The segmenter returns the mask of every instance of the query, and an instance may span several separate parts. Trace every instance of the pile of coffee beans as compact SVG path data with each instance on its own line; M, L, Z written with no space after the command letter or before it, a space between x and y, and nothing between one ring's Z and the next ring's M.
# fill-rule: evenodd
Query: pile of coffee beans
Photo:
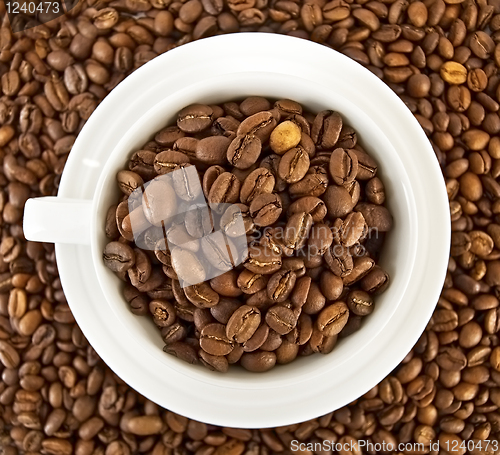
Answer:
M499 279L500 243L500 117L500 0L393 0L302 0L113 0L105 3L94 0L81 0L67 16L23 33L12 34L2 1L0 7L0 452L4 455L33 454L64 455L168 455L261 455L292 453L292 441L349 443L340 455L385 453L359 448L358 443L421 443L423 448L396 452L406 454L499 454L493 443L500 439L500 283ZM179 45L209 35L239 32L260 31L298 36L334 48L368 68L395 91L417 118L433 145L449 191L453 241L447 276L435 313L416 346L392 373L365 395L344 408L309 421L279 428L247 430L218 427L190 420L158 407L128 387L106 367L78 329L66 302L58 276L53 245L26 242L22 230L23 205L28 197L56 194L60 177L74 139L96 106L117 83L148 60ZM313 451L301 445L303 455L334 455L331 449ZM440 442L439 451L430 443Z
M357 134L336 111L326 110L313 115L295 100L283 99L274 101L253 95L239 102L230 101L219 105L192 104L178 112L176 124L165 127L131 156L127 168L118 172L117 181L122 197L108 212L105 229L109 240L103 254L105 264L125 282L124 295L134 314L150 314L166 343L164 351L191 363L200 363L212 370L226 372L230 364L238 363L251 372L264 372L279 364L291 363L298 355L332 352L339 336L349 335L360 327L361 319L375 309L373 295L383 292L389 283L389 276L376 262L393 219L385 206L384 184L377 176L377 164L358 142ZM195 205L202 191L210 206Z

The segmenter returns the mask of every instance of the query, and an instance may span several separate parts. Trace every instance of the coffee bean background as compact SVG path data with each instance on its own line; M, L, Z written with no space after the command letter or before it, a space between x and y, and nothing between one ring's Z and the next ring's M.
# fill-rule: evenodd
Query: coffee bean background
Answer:
M290 440L347 442L359 439L388 443L441 441L441 449L445 443L499 439L500 433L500 286L500 104L500 0L359 1L355 3L342 0L298 2L283 0L190 0L184 3L166 0L115 0L108 2L81 1L65 18L14 36L10 30L2 2L0 36L0 187L1 231L0 254L0 447L4 454L90 454L261 455L290 452ZM433 143L448 189L453 232L449 267L441 298L424 334L399 367L366 395L345 408L313 420L282 428L255 430L220 428L186 419L154 405L123 384L99 359L76 325L63 295L55 263L53 246L25 242L21 226L23 206L28 197L56 194L60 176L74 139L99 102L126 75L160 53L190 41L214 34L254 30L291 34L331 46L375 72L403 99ZM451 452L465 454L465 448Z

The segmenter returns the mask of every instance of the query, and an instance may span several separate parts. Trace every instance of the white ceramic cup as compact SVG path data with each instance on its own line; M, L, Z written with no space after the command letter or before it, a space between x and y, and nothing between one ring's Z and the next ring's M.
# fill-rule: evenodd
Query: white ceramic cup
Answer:
M421 335L435 307L446 272L450 238L450 223L446 190L434 152L418 123L397 96L370 72L341 54L312 42L279 35L241 33L210 38L176 48L146 64L122 82L98 107L77 138L64 171L57 197L28 200L24 217L24 231L27 239L54 242L61 282L70 307L84 334L100 356L121 378L152 401L185 416L217 425L252 428L284 425L313 418L348 404L372 388L399 364ZM102 252L106 242L104 223L106 211L117 199L116 172L125 166L130 155L162 128L175 120L175 112L194 102L217 103L250 95L296 99L314 113L327 108L336 110L355 128L362 143L379 164L379 172L386 186L387 204L394 217L394 228L387 237L381 264L391 275L391 284L385 293L377 297L375 311L365 319L359 331L340 341L331 354L304 357L263 374L250 373L235 367L226 374L211 372L200 366L192 366L162 352L163 345L159 332L148 318L131 315L121 293L121 282L103 265Z

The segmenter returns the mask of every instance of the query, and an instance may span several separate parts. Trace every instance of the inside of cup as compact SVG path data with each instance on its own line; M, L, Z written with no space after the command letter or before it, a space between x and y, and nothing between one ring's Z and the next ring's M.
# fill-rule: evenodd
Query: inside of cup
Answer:
M151 358L187 376L224 387L251 389L279 387L298 382L340 367L346 362L356 362L356 356L364 347L373 342L389 321L399 305L406 304L400 300L410 280L416 253L415 243L409 240L416 237L416 210L412 189L405 169L399 156L405 150L397 150L383 131L384 117L373 119L367 116L363 105L349 101L349 92L342 96L326 86L315 84L303 79L274 73L258 72L250 73L244 73L218 76L190 86L185 89L168 95L141 117L116 146L106 163L96 190L97 202L93 216L93 221L97 227L92 240L92 254L98 278L109 305L129 338L135 340ZM386 188L386 203L394 219L394 225L386 240L379 264L389 272L391 283L387 290L375 298L375 311L363 320L360 330L338 342L333 351L327 355L318 354L298 358L289 365L279 365L264 374L249 373L240 367L232 367L224 374L213 372L201 366L190 365L162 351L164 345L159 331L149 317L134 316L122 295L122 283L102 262L102 252L108 241L104 232L104 221L108 208L117 201L119 194L115 176L118 171L125 168L132 153L153 137L156 132L169 124L175 123L177 111L192 103L204 103L211 104L242 99L253 94L273 99L288 98L296 100L313 113L326 109L338 111L347 122L356 130L360 143L378 162L380 175Z

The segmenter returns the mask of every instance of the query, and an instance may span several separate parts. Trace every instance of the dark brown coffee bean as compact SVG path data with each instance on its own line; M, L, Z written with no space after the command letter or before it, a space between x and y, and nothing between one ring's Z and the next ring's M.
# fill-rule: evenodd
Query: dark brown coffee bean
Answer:
M317 321L317 326L323 335L328 337L336 335L343 329L349 317L349 310L347 306L344 302L338 302L324 308L319 315Z
M294 213L289 219L285 231L285 246L290 249L296 251L303 247L306 242L313 223L312 215L303 212L301 213Z
M114 272L125 272L131 268L135 263L135 257L134 250L129 246L120 242L111 242L106 245L103 256L105 263L108 268Z
M259 195L272 192L275 185L275 179L272 173L267 168L260 167L251 172L246 178L241 186L240 197L241 202L245 204L249 203Z
M310 166L309 156L302 147L297 147L290 150L284 154L279 163L278 172L279 177L287 183L295 183L302 179L306 174Z
M324 168L317 166L311 166L308 172L303 179L298 182L294 183L289 186L289 192L292 197L301 197L308 196L319 197L326 191L328 184L328 177Z
M188 300L192 303L199 308L211 308L217 305L219 303L220 295L212 289L211 286L206 283L199 283L184 288L184 293Z
M344 185L351 182L355 179L357 173L358 163L357 156L353 151L340 148L336 148L332 153L330 157L329 170L334 182L338 185Z
M177 151L171 150L166 150L157 154L154 159L154 169L156 173L160 175L168 173L173 171L177 165L185 163L189 163L189 157L183 153Z
M228 172L225 172L220 175L211 186L208 198L209 204L215 204L234 203L238 201L240 192L240 187L241 185L238 179L232 174Z
M207 368L213 371L217 371L223 373L228 371L229 365L227 358L223 356L218 356L212 355L208 353L203 350L199 350L199 357L200 362ZM228 356L232 353L229 353L228 355Z
M270 328L271 328L281 335L284 335L290 332L295 327L297 323L298 315L291 309L283 306L275 305L267 311L265 319Z
M266 288L268 280L268 276L252 272L249 270L243 270L238 277L237 282L238 287L243 293L248 294L253 294Z
M253 352L243 354L241 358L241 365L249 371L256 372L264 372L269 370L275 366L276 360L276 356L274 352L269 352L257 350Z
M271 111L262 111L254 114L242 121L238 128L237 133L238 136L245 135L252 135L258 137L262 143L268 140L271 133L276 126L277 122Z
M118 172L117 177L118 185L121 190L124 194L129 195L134 191L142 186L144 182L140 175L139 175L134 172L130 171L123 170Z
M374 228L381 232L385 232L389 231L392 227L392 217L388 210L383 206L365 203L359 203L355 208L356 211L360 212L363 216L369 228Z
M354 206L351 196L347 190L343 187L334 185L330 185L327 189L324 198L324 202L326 206L328 215L332 219L337 218L341 218L345 216L353 210Z
M183 131L187 133L198 133L211 125L212 121L213 110L209 106L200 104L193 104L183 109L178 113L177 122L177 126Z
M205 326L200 333L200 347L209 354L217 356L221 356L229 354L233 348L233 344L226 336L226 329L223 324L213 323Z
M314 120L311 131L311 137L318 148L324 149L333 148L338 141L343 124L341 116L336 112L326 110L317 114Z
M373 310L373 298L366 292L359 290L349 292L346 302L349 308L355 315L364 316L370 314Z
M259 326L261 319L261 314L258 308L246 305L243 305L234 312L227 323L226 330L226 334L229 339L240 343L244 343L251 339L251 338L255 333Z
M256 163L260 155L262 148L262 144L260 140L257 136L247 134L245 135L239 135L234 138L227 149L227 161L232 165L239 169L246 169Z
M326 298L322 293L319 287L315 282L311 282L307 296L306 301L302 307L303 312L311 315L319 313L324 307L326 303Z
M282 264L281 255L269 248L262 246L252 246L249 249L249 257L243 264L245 268L254 273L259 274L271 274L279 270Z
M210 280L210 285L214 291L215 291L220 295L227 297L237 297L241 295L242 291L239 287L237 282L238 278L238 274L235 270L231 270Z
M362 289L366 291L375 295L385 290L389 283L389 275L379 267L375 266L372 271L367 274L361 281L361 285Z
M252 201L249 208L249 212L256 226L269 226L276 222L282 213L282 203L280 198L281 197L274 193L264 193L255 197Z
M337 244L332 244L330 248L326 251L324 256L327 264L335 275L339 277L345 277L349 275L352 271L354 267L353 259L347 247Z
M327 207L325 203L320 199L316 197L309 196L305 196L297 200L291 204L287 211L289 217L294 214L304 212L311 215L314 223L321 222L325 217L327 213Z
M204 163L212 165L221 165L226 163L228 150L231 140L224 136L210 136L198 141L196 148L196 158Z
M267 289L268 295L270 299L277 303L281 303L285 301L290 295L295 285L296 277L295 273L290 270L287 270L278 272L271 276L267 285Z

